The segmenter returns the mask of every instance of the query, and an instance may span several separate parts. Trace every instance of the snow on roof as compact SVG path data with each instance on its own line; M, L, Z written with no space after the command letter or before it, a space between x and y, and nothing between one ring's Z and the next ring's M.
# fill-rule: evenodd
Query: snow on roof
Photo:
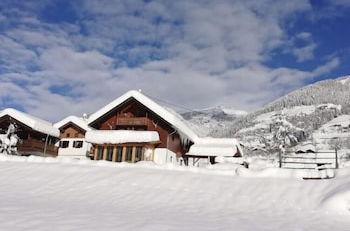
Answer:
M54 127L58 128L58 129L69 123L72 123L78 126L86 131L88 131L92 130L92 128L88 126L87 121L85 119L75 116L69 116L54 124Z
M87 142L98 144L109 144L132 143L141 143L156 142L160 141L159 135L158 132L154 131L144 131L124 130L92 130L86 132L85 138Z
M234 156L239 153L240 153L241 156L243 153L239 143L236 139L232 138L215 138L208 137L204 138L200 138L191 146L189 151L186 155L199 156L223 156L230 157Z
M300 152L304 153L311 152L316 152L316 148L313 144L309 143L305 144L303 144L297 145L297 146L293 148L295 152Z
M58 129L54 127L52 123L49 122L20 111L10 108L8 108L1 111L0 112L0 117L7 115L15 119L33 129L39 132L51 135L51 136L58 137L60 133Z
M323 125L322 128L326 128L331 126L338 125L344 127L349 127L350 125L350 115L341 115L337 117Z
M88 120L88 124L90 124L116 107L130 98L133 98L145 106L172 125L181 135L185 135L188 139L194 142L198 137L186 124L180 116L173 112L171 112L158 104L148 97L138 91L132 90L126 93L113 101L96 112L91 115Z

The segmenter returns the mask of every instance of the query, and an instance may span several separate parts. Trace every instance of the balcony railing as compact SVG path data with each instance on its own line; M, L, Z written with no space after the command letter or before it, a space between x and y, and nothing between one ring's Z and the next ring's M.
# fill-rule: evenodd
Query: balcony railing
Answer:
M18 151L21 152L39 152L43 153L45 148L45 142L41 142L36 140L30 139L32 140L24 140L22 144L18 145ZM53 155L57 155L57 150L59 149L52 144L47 144L46 150L46 154Z
M136 125L147 125L148 119L147 117L138 117L136 118L118 118L116 124L117 125L121 126Z

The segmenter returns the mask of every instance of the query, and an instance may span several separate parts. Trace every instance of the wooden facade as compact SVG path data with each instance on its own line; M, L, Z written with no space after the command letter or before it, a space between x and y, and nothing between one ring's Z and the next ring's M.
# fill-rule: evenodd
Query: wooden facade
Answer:
M85 135L86 131L75 124L70 122L66 124L60 128L59 127L60 133L60 138L85 138Z
M188 151L190 144L182 144L180 136L169 123L138 101L132 97L127 100L96 120L89 124L92 127L98 130L125 130L148 131L156 131L159 135L160 141L156 143L137 143L133 144L129 143L114 145L106 144L100 145L94 144L93 147L94 159L106 159L107 146L113 146L113 150L117 151L118 147L123 147L123 153L131 149L128 147L132 147L132 161L126 160L124 153L122 159L124 161L131 162L135 162L136 151L134 150L141 146L143 155L144 155L145 150L154 150L156 148L164 148L176 154L176 157L182 157ZM113 152L112 157L116 154ZM153 157L149 157L151 161Z
M30 155L53 156L57 156L58 148L54 145L58 140L58 138L36 131L29 127L23 123L7 115L0 118L0 128L2 131L6 131L8 127L11 123L15 124L17 128L16 134L21 140L19 144L17 144L17 150L19 154L24 155Z

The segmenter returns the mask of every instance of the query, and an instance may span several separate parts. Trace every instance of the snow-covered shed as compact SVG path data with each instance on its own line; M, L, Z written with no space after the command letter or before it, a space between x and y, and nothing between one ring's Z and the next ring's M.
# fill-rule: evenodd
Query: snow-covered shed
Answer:
M87 132L86 138L93 146L94 159L98 160L101 159L120 162L122 161L133 162L144 160L152 160L157 163L176 162L177 158L182 157L188 152L190 146L199 138L187 125L179 115L164 108L151 99L140 92L132 90L126 93L100 109L88 117L88 125L101 132L93 131Z
M69 116L53 125L60 130L60 140L58 144L59 148L58 149L58 157L72 157L78 159L85 159L90 154L91 144L86 142L85 138L86 132L93 130L92 128L88 126L86 118L82 118L75 116Z
M207 137L205 138L201 138L197 139L195 143L190 147L189 151L186 155L193 158L193 164L200 158L208 158L213 165L215 162L215 157L242 157L243 153L242 148L240 144L236 139L232 138L217 138Z
M53 126L53 124L49 122L12 108L8 108L0 111L0 129L4 135L8 130L9 125L12 124L15 126L15 131L16 135L20 138L20 142L17 145L17 150L19 154L24 155L42 155L57 156L57 149L55 146L59 136L59 130Z

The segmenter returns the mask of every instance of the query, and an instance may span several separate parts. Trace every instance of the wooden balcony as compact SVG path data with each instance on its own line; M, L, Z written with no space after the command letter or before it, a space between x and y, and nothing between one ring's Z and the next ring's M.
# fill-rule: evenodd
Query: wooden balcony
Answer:
M148 122L148 118L146 117L139 117L135 118L117 118L116 125L119 126L147 126Z
M24 140L22 144L18 145L18 151L21 153L26 153L30 154L39 153L43 155L44 154L45 144L44 142L41 142L37 140L31 139L29 140ZM58 148L56 147L52 144L48 144L46 148L46 155L55 156L57 156Z

